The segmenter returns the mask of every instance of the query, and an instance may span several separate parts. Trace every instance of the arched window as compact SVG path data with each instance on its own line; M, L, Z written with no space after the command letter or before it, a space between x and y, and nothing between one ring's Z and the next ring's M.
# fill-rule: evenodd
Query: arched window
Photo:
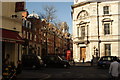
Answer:
M83 19L88 17L88 12L86 10L82 10L82 12L81 10L77 17L77 19Z

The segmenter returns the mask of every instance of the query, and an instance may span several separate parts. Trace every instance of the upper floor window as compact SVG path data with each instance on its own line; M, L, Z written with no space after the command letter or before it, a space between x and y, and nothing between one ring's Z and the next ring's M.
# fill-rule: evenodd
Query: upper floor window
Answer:
M26 20L25 19L21 20L24 22L22 23L24 28L26 25Z
M35 34L34 39L34 41L37 41L37 36Z
M27 31L27 39L29 39L29 33Z
M81 37L84 38L85 36L85 26L81 26Z
M30 24L29 20L27 23L27 26L25 27L29 28Z
M78 14L77 19L83 19L88 17L88 12L85 10L83 10Z
M105 14L109 14L109 6L104 6L103 9L103 13Z
M106 24L104 24L104 35L110 34L110 24L108 23Z
M27 22L26 20L26 28L28 28L29 24L28 20Z
M26 38L26 31L23 31L23 38Z
M31 22L29 22L29 27L31 30Z
M15 8L15 12L24 11L25 3L26 2L16 2Z
M39 29L39 34L41 34L41 29Z
M111 44L105 44L105 56L111 56Z
M30 33L30 40L32 40L32 33Z

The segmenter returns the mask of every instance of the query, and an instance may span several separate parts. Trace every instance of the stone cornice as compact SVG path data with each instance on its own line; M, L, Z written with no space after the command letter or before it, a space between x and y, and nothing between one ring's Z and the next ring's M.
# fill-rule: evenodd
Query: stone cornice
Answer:
M77 7L85 5L91 3L89 2L80 2L82 3L75 4L71 6L72 9Z
M88 44L92 42L100 42L98 43L105 42L120 42L120 39L116 39L112 40L83 40L73 41L73 43L78 44L84 44L88 42Z

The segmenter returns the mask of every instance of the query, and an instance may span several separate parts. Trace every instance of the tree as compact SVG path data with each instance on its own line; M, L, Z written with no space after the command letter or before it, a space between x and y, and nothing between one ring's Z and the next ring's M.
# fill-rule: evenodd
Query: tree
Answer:
M54 6L50 5L47 5L43 6L44 13L40 13L40 17L47 20L47 22L53 22L54 24L54 22L57 17L55 16L56 12L56 10Z
M57 18L56 13L57 11L53 5L47 5L43 6L43 12L40 12L39 14L42 19L46 19L47 21L48 22L53 23L56 27L60 28L61 27L61 23L63 23L58 19Z

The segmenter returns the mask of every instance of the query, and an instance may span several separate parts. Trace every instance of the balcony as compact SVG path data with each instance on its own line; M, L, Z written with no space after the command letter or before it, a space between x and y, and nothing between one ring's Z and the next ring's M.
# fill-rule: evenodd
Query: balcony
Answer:
M87 38L88 37L78 37L74 38L73 42L79 44L88 44L89 42Z

